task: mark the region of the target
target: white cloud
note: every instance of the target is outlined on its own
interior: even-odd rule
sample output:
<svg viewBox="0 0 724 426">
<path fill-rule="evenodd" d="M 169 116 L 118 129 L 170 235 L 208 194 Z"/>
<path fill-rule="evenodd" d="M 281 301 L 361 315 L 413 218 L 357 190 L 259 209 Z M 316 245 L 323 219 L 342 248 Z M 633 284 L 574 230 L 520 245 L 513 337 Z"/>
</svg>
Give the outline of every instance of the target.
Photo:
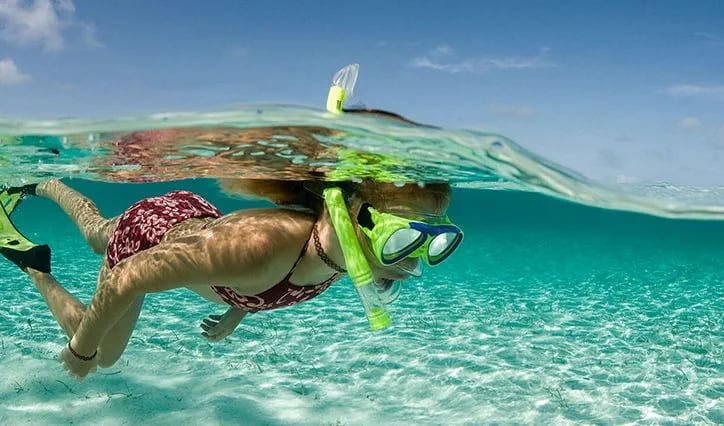
<svg viewBox="0 0 724 426">
<path fill-rule="evenodd" d="M 684 131 L 693 131 L 702 128 L 702 123 L 700 119 L 696 117 L 686 117 L 682 119 L 677 123 L 677 129 Z"/>
<path fill-rule="evenodd" d="M 75 18 L 75 7 L 72 0 L 0 0 L 0 39 L 19 46 L 40 46 L 47 51 L 60 51 L 66 46 L 65 34 L 72 29 L 78 31 L 83 42 L 87 45 L 93 47 L 101 46 L 95 34 L 95 27 L 92 23 L 80 21 Z"/>
<path fill-rule="evenodd" d="M 30 80 L 30 76 L 21 72 L 17 67 L 15 63 L 12 59 L 6 58 L 8 59 L 0 59 L 0 85 L 15 85 L 23 83 Z"/>
<path fill-rule="evenodd" d="M 430 51 L 427 55 L 415 58 L 411 61 L 410 65 L 414 67 L 423 68 L 446 72 L 454 74 L 459 73 L 482 73 L 495 70 L 517 70 L 556 67 L 557 64 L 548 59 L 548 48 L 541 49 L 537 55 L 531 56 L 518 56 L 496 57 L 487 56 L 479 57 L 459 58 L 452 47 L 443 44 Z"/>
<path fill-rule="evenodd" d="M 724 86 L 703 86 L 687 84 L 678 85 L 672 86 L 662 90 L 663 93 L 673 96 L 680 97 L 689 97 L 716 100 L 724 100 Z"/>
<path fill-rule="evenodd" d="M 490 107 L 490 112 L 495 115 L 500 117 L 519 118 L 528 118 L 534 116 L 536 112 L 534 109 L 528 106 L 508 106 L 498 105 Z"/>
</svg>

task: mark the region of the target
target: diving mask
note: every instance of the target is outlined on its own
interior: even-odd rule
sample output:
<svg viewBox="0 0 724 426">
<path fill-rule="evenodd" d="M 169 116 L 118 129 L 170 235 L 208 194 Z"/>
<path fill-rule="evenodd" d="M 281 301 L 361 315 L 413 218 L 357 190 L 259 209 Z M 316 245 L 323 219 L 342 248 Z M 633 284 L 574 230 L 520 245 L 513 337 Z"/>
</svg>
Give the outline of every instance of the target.
<svg viewBox="0 0 724 426">
<path fill-rule="evenodd" d="M 429 266 L 434 266 L 445 260 L 456 250 L 463 238 L 463 231 L 451 222 L 447 216 L 430 218 L 425 221 L 420 221 L 408 219 L 388 213 L 381 213 L 368 204 L 364 204 L 358 216 L 358 221 L 363 232 L 368 237 L 375 255 L 383 265 L 393 265 L 407 258 L 422 258 Z"/>
</svg>

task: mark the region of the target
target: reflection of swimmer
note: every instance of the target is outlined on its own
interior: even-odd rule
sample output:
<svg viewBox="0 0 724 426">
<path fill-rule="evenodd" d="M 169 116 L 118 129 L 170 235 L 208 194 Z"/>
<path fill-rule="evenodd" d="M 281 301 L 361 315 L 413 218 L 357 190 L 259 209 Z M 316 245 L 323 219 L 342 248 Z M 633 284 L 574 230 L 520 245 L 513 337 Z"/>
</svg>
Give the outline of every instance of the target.
<svg viewBox="0 0 724 426">
<path fill-rule="evenodd" d="M 333 183 L 248 180 L 226 180 L 221 185 L 227 192 L 266 198 L 280 205 L 296 205 L 303 208 L 252 209 L 224 215 L 198 195 L 182 190 L 137 202 L 119 216 L 111 219 L 103 218 L 92 201 L 57 180 L 50 180 L 24 191 L 55 201 L 75 223 L 94 252 L 104 256 L 94 297 L 87 308 L 59 284 L 49 271 L 43 272 L 13 259 L 29 276 L 47 303 L 51 312 L 71 340 L 61 353 L 62 360 L 72 375 L 82 378 L 98 366 L 112 366 L 124 351 L 138 318 L 145 294 L 186 287 L 210 301 L 231 306 L 225 314 L 204 320 L 202 334 L 211 341 L 222 339 L 231 333 L 247 313 L 295 305 L 319 295 L 346 272 L 345 258 L 327 206 L 319 196 L 324 188 L 338 185 L 344 190 L 346 207 L 354 225 L 354 231 L 379 287 L 419 274 L 418 262 L 421 258 L 431 265 L 441 262 L 453 252 L 462 238 L 462 233 L 443 216 L 451 198 L 448 184 L 406 185 L 402 187 L 369 181 L 337 184 Z"/>
<path fill-rule="evenodd" d="M 339 174 L 341 167 L 352 167 L 359 178 L 370 176 L 369 167 L 376 167 L 376 174 L 383 172 L 388 176 L 376 176 L 376 179 L 401 180 L 393 177 L 391 171 L 404 165 L 397 159 L 377 153 L 355 152 L 333 141 L 337 138 L 344 138 L 345 133 L 339 130 L 315 126 L 276 126 L 251 128 L 219 127 L 202 127 L 144 130 L 114 135 L 107 141 L 109 154 L 95 159 L 91 169 L 105 180 L 129 182 L 143 182 L 213 176 L 241 177 L 247 179 L 266 179 L 307 180 L 331 173 Z M 399 115 L 381 110 L 365 109 L 348 109 L 345 113 L 396 121 L 417 126 L 422 126 Z M 354 161 L 362 157 L 378 159 L 373 163 Z"/>
<path fill-rule="evenodd" d="M 116 135 L 109 141 L 109 155 L 95 159 L 94 170 L 107 180 L 134 182 L 143 182 L 163 180 L 173 180 L 203 176 L 227 176 L 251 179 L 280 178 L 295 180 L 312 179 L 329 168 L 310 164 L 329 164 L 335 160 L 334 150 L 320 143 L 316 137 L 328 136 L 332 133 L 330 129 L 307 126 L 279 126 L 255 128 L 211 127 L 177 128 L 157 130 L 145 130 Z"/>
</svg>

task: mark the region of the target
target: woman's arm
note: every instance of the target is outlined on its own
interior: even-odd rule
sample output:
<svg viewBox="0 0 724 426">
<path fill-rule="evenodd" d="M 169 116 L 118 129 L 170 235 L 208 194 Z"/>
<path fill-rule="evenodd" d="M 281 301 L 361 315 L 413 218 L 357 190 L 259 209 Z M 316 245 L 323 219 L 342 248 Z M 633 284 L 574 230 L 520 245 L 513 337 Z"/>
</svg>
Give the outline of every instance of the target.
<svg viewBox="0 0 724 426">
<path fill-rule="evenodd" d="M 138 295 L 177 288 L 187 285 L 201 278 L 198 273 L 200 269 L 207 269 L 208 262 L 200 262 L 196 253 L 203 253 L 200 240 L 194 243 L 179 241 L 174 243 L 160 245 L 141 252 L 119 263 L 104 277 L 100 277 L 96 292 L 79 325 L 71 341 L 71 347 L 80 354 L 89 355 L 94 352 L 109 329 L 118 321 Z M 213 271 L 206 270 L 208 275 Z"/>
<path fill-rule="evenodd" d="M 241 321 L 249 312 L 235 307 L 231 307 L 222 315 L 211 315 L 201 323 L 201 328 L 203 329 L 202 336 L 213 343 L 221 340 L 230 335 L 238 326 Z"/>
</svg>

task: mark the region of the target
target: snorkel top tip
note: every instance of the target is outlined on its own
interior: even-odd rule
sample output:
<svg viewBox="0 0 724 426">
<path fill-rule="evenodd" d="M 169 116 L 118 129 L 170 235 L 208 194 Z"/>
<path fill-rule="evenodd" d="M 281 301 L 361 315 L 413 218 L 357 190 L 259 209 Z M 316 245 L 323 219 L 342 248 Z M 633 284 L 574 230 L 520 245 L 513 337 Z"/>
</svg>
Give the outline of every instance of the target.
<svg viewBox="0 0 724 426">
<path fill-rule="evenodd" d="M 326 106 L 327 111 L 334 113 L 342 113 L 343 111 L 344 104 L 348 99 L 352 98 L 359 71 L 359 64 L 353 63 L 355 64 L 350 64 L 339 70 L 334 76 L 328 95 Z"/>
</svg>

